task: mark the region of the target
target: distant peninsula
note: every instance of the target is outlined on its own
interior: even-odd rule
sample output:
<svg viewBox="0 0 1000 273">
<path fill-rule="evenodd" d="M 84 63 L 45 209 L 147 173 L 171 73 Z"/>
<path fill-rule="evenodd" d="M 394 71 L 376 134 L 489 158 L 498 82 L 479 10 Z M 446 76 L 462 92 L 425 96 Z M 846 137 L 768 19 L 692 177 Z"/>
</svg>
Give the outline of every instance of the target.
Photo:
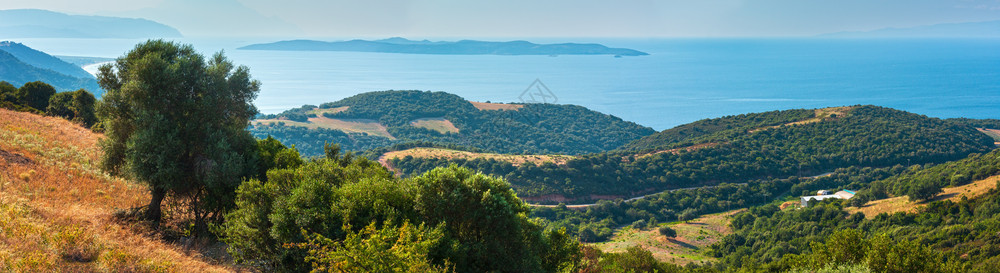
<svg viewBox="0 0 1000 273">
<path fill-rule="evenodd" d="M 585 43 L 538 44 L 525 41 L 515 41 L 499 42 L 468 40 L 464 40 L 453 42 L 424 40 L 420 41 L 409 40 L 404 38 L 395 37 L 381 40 L 356 40 L 329 42 L 310 40 L 292 40 L 250 45 L 238 48 L 244 50 L 304 51 L 338 51 L 418 54 L 467 55 L 599 55 L 636 56 L 649 55 L 648 53 L 626 48 L 610 48 L 601 44 Z"/>
</svg>

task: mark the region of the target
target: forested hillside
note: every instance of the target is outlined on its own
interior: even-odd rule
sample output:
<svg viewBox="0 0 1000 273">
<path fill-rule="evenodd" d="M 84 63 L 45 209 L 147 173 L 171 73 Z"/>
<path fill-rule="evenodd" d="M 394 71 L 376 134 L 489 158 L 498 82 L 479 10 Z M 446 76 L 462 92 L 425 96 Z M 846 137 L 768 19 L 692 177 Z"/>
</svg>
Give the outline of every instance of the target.
<svg viewBox="0 0 1000 273">
<path fill-rule="evenodd" d="M 457 164 L 507 178 L 524 197 L 556 195 L 572 199 L 587 199 L 593 195 L 627 197 L 669 189 L 743 182 L 771 177 L 810 176 L 852 166 L 869 167 L 890 167 L 897 164 L 907 165 L 944 162 L 963 158 L 972 153 L 986 152 L 994 147 L 993 140 L 970 125 L 928 117 L 876 106 L 858 106 L 834 111 L 786 111 L 728 117 L 717 120 L 702 121 L 690 126 L 681 126 L 679 131 L 691 131 L 688 138 L 672 130 L 649 137 L 663 139 L 664 143 L 645 139 L 632 144 L 631 149 L 643 152 L 619 151 L 581 156 L 562 165 L 546 163 L 541 165 L 527 164 L 513 166 L 509 163 L 480 160 L 451 160 L 439 158 L 400 158 L 390 161 L 395 168 L 406 174 L 420 173 L 436 166 Z M 744 126 L 736 119 L 749 121 L 752 126 Z M 683 149 L 682 145 L 689 145 L 696 148 Z"/>
<path fill-rule="evenodd" d="M 783 271 L 795 268 L 816 269 L 832 266 L 855 266 L 868 268 L 875 272 L 994 272 L 999 264 L 1000 244 L 996 236 L 1000 220 L 1000 190 L 995 187 L 983 196 L 956 202 L 946 201 L 933 202 L 913 213 L 866 215 L 860 213 L 850 214 L 843 209 L 849 202 L 833 201 L 797 210 L 781 210 L 775 204 L 758 207 L 736 216 L 731 224 L 735 232 L 713 246 L 713 253 L 723 261 L 722 267 L 772 271 Z M 963 160 L 939 165 L 929 168 L 913 168 L 904 174 L 875 182 L 860 192 L 872 191 L 877 196 L 882 188 L 899 188 L 925 181 L 941 185 L 961 185 L 1000 174 L 1000 149 L 984 155 L 975 155 Z M 994 179 L 984 182 L 999 183 Z"/>
<path fill-rule="evenodd" d="M 257 137 L 271 135 L 285 143 L 294 145 L 308 156 L 321 155 L 324 142 L 338 143 L 346 150 L 361 151 L 394 144 L 415 141 L 430 142 L 445 145 L 459 145 L 497 153 L 566 154 L 581 154 L 602 152 L 615 149 L 627 143 L 653 133 L 652 129 L 608 115 L 596 112 L 579 106 L 547 104 L 510 104 L 472 103 L 458 96 L 442 92 L 402 91 L 382 91 L 361 94 L 318 106 L 305 106 L 276 115 L 261 117 L 250 128 Z"/>
</svg>

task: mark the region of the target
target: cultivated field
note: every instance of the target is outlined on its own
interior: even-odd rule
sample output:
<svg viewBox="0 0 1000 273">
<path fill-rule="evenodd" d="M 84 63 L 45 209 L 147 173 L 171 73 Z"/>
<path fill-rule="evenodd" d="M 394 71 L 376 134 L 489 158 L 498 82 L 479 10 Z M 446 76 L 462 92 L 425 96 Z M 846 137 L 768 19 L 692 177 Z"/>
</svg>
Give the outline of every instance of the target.
<svg viewBox="0 0 1000 273">
<path fill-rule="evenodd" d="M 282 119 L 261 119 L 252 121 L 256 124 L 266 124 L 283 123 L 287 126 L 291 126 L 304 127 L 312 129 L 321 128 L 339 130 L 346 132 L 363 133 L 395 139 L 387 130 L 387 128 L 375 120 L 365 119 L 334 119 L 321 116 L 313 118 L 309 118 L 307 122 L 301 122 Z"/>
<path fill-rule="evenodd" d="M 195 254 L 199 249 L 170 244 L 145 235 L 144 228 L 117 221 L 112 216 L 116 211 L 145 205 L 148 201 L 148 190 L 146 186 L 106 175 L 97 166 L 101 153 L 96 144 L 102 136 L 60 118 L 46 117 L 0 109 L 0 271 L 5 272 L 224 272 L 232 269 L 212 264 L 208 259 Z"/>
<path fill-rule="evenodd" d="M 525 106 L 524 105 L 516 104 L 506 104 L 496 103 L 474 102 L 469 102 L 473 104 L 473 106 L 480 110 L 517 110 Z"/>
<path fill-rule="evenodd" d="M 326 113 L 331 113 L 331 114 L 345 111 L 350 108 L 348 107 L 350 106 L 340 106 L 342 107 L 328 108 L 315 108 L 311 111 L 308 112 L 311 114 L 316 114 L 317 116 L 321 116 Z"/>
<path fill-rule="evenodd" d="M 726 235 L 731 233 L 729 226 L 730 216 L 743 210 L 743 209 L 720 213 L 707 215 L 688 222 L 679 222 L 663 224 L 672 228 L 678 233 L 676 238 L 667 238 L 659 233 L 656 228 L 638 230 L 628 227 L 618 230 L 609 242 L 596 243 L 591 245 L 607 252 L 624 252 L 628 247 L 639 246 L 652 252 L 654 257 L 660 261 L 683 265 L 690 263 L 697 263 L 714 262 L 715 258 L 705 255 L 706 247 L 716 242 Z"/>
<path fill-rule="evenodd" d="M 433 130 L 442 133 L 460 133 L 459 129 L 450 121 L 446 119 L 442 118 L 422 118 L 411 121 L 410 124 L 411 126 Z"/>
<path fill-rule="evenodd" d="M 977 130 L 991 137 L 995 140 L 994 144 L 998 146 L 1000 146 L 1000 130 L 994 129 L 981 128 L 977 128 Z"/>
<path fill-rule="evenodd" d="M 562 155 L 517 155 L 489 153 L 479 153 L 446 149 L 438 148 L 414 148 L 405 150 L 389 152 L 381 156 L 380 161 L 387 161 L 393 158 L 403 158 L 407 156 L 411 156 L 417 158 L 437 158 L 460 159 L 467 159 L 467 160 L 479 158 L 486 159 L 493 159 L 508 162 L 516 166 L 529 162 L 536 164 L 541 164 L 545 162 L 551 162 L 557 165 L 561 165 L 574 158 L 574 156 Z"/>
</svg>

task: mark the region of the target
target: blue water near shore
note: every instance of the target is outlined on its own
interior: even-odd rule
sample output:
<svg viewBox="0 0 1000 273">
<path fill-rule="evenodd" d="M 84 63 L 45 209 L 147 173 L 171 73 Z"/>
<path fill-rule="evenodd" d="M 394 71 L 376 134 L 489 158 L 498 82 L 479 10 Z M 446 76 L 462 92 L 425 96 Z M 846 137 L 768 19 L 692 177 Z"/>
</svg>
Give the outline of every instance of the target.
<svg viewBox="0 0 1000 273">
<path fill-rule="evenodd" d="M 518 102 L 521 94 L 537 78 L 559 99 L 555 103 L 580 105 L 660 130 L 705 118 L 771 110 L 865 104 L 885 106 L 936 117 L 1000 118 L 1000 40 L 956 39 L 839 40 L 835 39 L 740 39 L 582 40 L 649 52 L 649 56 L 615 58 L 611 56 L 558 56 L 422 55 L 340 52 L 293 52 L 236 50 L 239 46 L 268 40 L 234 40 L 188 39 L 181 42 L 190 43 L 205 54 L 223 49 L 235 63 L 249 66 L 253 76 L 263 82 L 262 91 L 255 103 L 263 113 L 274 113 L 305 104 L 317 105 L 367 91 L 384 90 L 429 90 L 450 92 L 475 101 Z M 54 55 L 118 57 L 131 48 L 137 40 L 77 39 L 12 39 Z M 535 42 L 565 42 L 571 40 L 531 40 Z"/>
</svg>

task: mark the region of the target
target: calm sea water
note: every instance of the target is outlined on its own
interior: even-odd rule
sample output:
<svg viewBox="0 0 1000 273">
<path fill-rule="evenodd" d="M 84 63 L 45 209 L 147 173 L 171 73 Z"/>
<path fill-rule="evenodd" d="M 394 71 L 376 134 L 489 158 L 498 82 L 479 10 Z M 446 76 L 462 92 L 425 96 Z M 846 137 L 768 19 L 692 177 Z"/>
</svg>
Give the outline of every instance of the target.
<svg viewBox="0 0 1000 273">
<path fill-rule="evenodd" d="M 1000 40 L 838 40 L 816 39 L 680 39 L 658 40 L 581 40 L 585 42 L 599 42 L 612 47 L 626 47 L 648 52 L 650 56 L 614 58 L 610 56 L 487 56 L 384 54 L 380 53 L 247 51 L 234 48 L 261 40 L 235 40 L 189 39 L 181 42 L 190 43 L 205 54 L 222 49 L 236 63 L 249 66 L 253 76 L 264 84 L 256 104 L 263 113 L 276 113 L 292 107 L 334 101 L 362 92 L 389 89 L 447 91 L 475 101 L 518 102 L 521 94 L 538 78 L 558 99 L 555 103 L 580 105 L 660 130 L 705 118 L 771 110 L 865 104 L 881 105 L 935 117 L 1000 118 Z M 133 47 L 137 40 L 105 39 L 13 39 L 54 55 L 117 57 Z M 532 40 L 540 42 L 566 42 L 553 40 Z"/>
</svg>

